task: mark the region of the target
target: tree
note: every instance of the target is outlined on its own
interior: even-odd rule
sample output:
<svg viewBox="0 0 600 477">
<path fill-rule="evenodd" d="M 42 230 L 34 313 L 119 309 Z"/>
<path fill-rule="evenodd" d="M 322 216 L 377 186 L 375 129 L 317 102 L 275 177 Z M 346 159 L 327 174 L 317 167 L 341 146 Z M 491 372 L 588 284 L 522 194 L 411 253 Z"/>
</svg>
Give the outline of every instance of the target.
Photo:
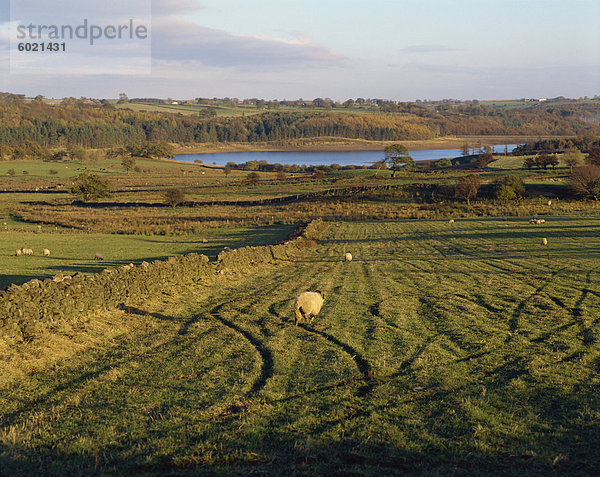
<svg viewBox="0 0 600 477">
<path fill-rule="evenodd" d="M 278 181 L 282 182 L 286 181 L 287 177 L 284 171 L 281 170 L 277 172 L 276 176 Z"/>
<path fill-rule="evenodd" d="M 592 198 L 597 201 L 600 197 L 600 166 L 594 165 L 587 165 L 576 168 L 570 176 L 570 183 L 572 188 L 577 195 L 588 198 Z"/>
<path fill-rule="evenodd" d="M 323 180 L 325 177 L 325 171 L 320 169 L 316 169 L 313 174 L 313 178 L 317 180 Z"/>
<path fill-rule="evenodd" d="M 132 157 L 124 157 L 121 162 L 121 164 L 126 171 L 128 172 L 133 169 L 136 163 L 135 159 Z"/>
<path fill-rule="evenodd" d="M 493 159 L 493 155 L 491 152 L 487 151 L 478 156 L 475 162 L 475 164 L 477 168 L 483 168 L 487 166 Z"/>
<path fill-rule="evenodd" d="M 455 191 L 455 197 L 461 199 L 466 200 L 468 206 L 470 204 L 470 200 L 475 198 L 481 185 L 481 182 L 478 176 L 474 174 L 470 174 L 461 178 L 456 186 Z"/>
<path fill-rule="evenodd" d="M 223 169 L 223 174 L 224 172 L 225 176 L 228 176 L 231 172 L 231 167 L 229 166 L 225 166 Z"/>
<path fill-rule="evenodd" d="M 532 156 L 526 156 L 524 160 L 523 165 L 528 168 L 527 169 L 531 170 L 536 164 L 535 158 Z"/>
<path fill-rule="evenodd" d="M 414 166 L 414 159 L 410 156 L 407 148 L 400 144 L 393 144 L 388 146 L 384 150 L 385 156 L 384 161 L 390 164 L 390 168 L 392 171 L 392 177 L 395 177 L 396 172 L 402 170 L 411 170 Z"/>
<path fill-rule="evenodd" d="M 570 169 L 570 173 L 573 174 L 573 168 L 578 166 L 582 164 L 584 159 L 584 156 L 579 149 L 575 148 L 567 149 L 563 155 L 563 160 Z"/>
<path fill-rule="evenodd" d="M 546 169 L 548 166 L 552 164 L 553 161 L 552 156 L 546 153 L 540 153 L 540 154 L 536 156 L 535 161 L 537 166 L 540 168 Z"/>
<path fill-rule="evenodd" d="M 600 166 L 600 146 L 595 146 L 590 149 L 590 150 L 585 161 L 589 164 L 593 165 Z"/>
<path fill-rule="evenodd" d="M 162 196 L 166 204 L 174 208 L 185 201 L 185 195 L 184 191 L 180 189 L 175 188 L 173 189 L 168 189 L 163 192 Z"/>
<path fill-rule="evenodd" d="M 111 196 L 111 183 L 106 179 L 104 179 L 97 173 L 85 171 L 78 176 L 75 184 L 71 189 L 71 193 L 84 201 L 88 201 Z"/>
</svg>

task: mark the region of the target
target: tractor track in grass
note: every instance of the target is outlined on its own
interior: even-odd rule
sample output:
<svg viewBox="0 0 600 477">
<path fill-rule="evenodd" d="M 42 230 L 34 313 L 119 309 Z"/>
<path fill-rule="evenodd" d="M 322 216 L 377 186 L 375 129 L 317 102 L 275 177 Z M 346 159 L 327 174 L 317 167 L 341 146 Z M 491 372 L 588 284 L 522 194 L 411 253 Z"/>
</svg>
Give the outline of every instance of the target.
<svg viewBox="0 0 600 477">
<path fill-rule="evenodd" d="M 558 333 L 565 331 L 575 326 L 580 326 L 583 343 L 587 346 L 593 344 L 596 340 L 592 328 L 586 324 L 585 319 L 582 317 L 583 313 L 582 306 L 591 294 L 600 299 L 600 293 L 595 292 L 590 289 L 592 283 L 591 274 L 597 270 L 591 270 L 586 273 L 586 281 L 584 287 L 580 292 L 580 295 L 570 310 L 571 321 L 560 326 L 556 327 L 549 331 L 532 340 L 533 342 L 540 343 L 547 341 L 550 337 L 554 336 Z M 559 298 L 546 294 L 553 302 L 565 309 L 570 308 Z M 600 317 L 590 323 L 595 324 L 600 321 Z M 568 287 L 574 289 L 579 289 L 576 287 Z"/>
<path fill-rule="evenodd" d="M 229 303 L 224 303 L 215 307 L 210 310 L 210 315 L 226 326 L 242 336 L 252 345 L 259 355 L 261 359 L 261 365 L 260 374 L 253 383 L 250 389 L 245 395 L 246 398 L 251 398 L 260 392 L 265 386 L 267 382 L 273 375 L 273 356 L 271 352 L 263 342 L 248 331 L 243 329 L 231 321 L 221 316 L 221 309 Z"/>
<path fill-rule="evenodd" d="M 551 276 L 547 279 L 528 296 L 524 299 L 520 301 L 518 305 L 515 308 L 511 317 L 509 321 L 509 325 L 510 333 L 506 339 L 506 343 L 512 340 L 514 336 L 518 331 L 520 325 L 519 322 L 521 316 L 524 308 L 529 302 L 529 301 L 542 292 L 548 287 L 557 275 L 566 269 L 566 267 L 564 267 L 551 273 Z"/>
</svg>

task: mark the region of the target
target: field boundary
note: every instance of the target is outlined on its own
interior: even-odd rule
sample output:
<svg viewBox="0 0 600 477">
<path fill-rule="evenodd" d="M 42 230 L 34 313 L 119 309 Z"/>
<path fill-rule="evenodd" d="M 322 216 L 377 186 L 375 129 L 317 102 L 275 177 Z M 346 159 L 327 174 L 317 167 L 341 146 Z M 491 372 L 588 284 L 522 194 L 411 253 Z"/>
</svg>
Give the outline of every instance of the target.
<svg viewBox="0 0 600 477">
<path fill-rule="evenodd" d="M 167 290 L 179 288 L 207 279 L 212 276 L 245 271 L 261 263 L 272 263 L 293 258 L 306 248 L 313 246 L 328 225 L 319 219 L 306 224 L 299 225 L 286 241 L 278 244 L 243 248 L 221 252 L 213 263 L 207 256 L 194 253 L 152 262 L 143 262 L 138 266 L 131 264 L 115 268 L 108 268 L 100 273 L 92 275 L 76 274 L 72 277 L 42 280 L 34 279 L 20 286 L 13 285 L 4 291 L 0 291 L 0 337 L 19 341 L 31 341 L 45 329 L 51 329 L 61 322 L 85 322 L 89 313 L 103 309 L 115 309 L 123 304 L 143 300 Z"/>
</svg>

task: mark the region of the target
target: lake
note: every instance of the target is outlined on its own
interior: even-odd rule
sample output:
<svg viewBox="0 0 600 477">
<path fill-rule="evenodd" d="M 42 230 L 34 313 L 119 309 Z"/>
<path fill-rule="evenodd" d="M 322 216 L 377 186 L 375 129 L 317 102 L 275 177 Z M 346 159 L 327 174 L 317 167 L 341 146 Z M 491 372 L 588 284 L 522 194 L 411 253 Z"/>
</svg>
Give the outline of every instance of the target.
<svg viewBox="0 0 600 477">
<path fill-rule="evenodd" d="M 370 165 L 376 161 L 382 160 L 384 156 L 383 151 L 338 151 L 334 152 L 322 151 L 318 152 L 308 151 L 261 151 L 257 152 L 245 151 L 243 152 L 209 153 L 197 154 L 180 154 L 175 156 L 175 160 L 189 162 L 200 160 L 207 164 L 226 165 L 229 161 L 241 164 L 253 160 L 259 161 L 264 160 L 271 164 L 278 163 L 282 164 L 313 165 L 325 165 L 338 164 L 343 166 L 348 165 Z M 415 161 L 458 157 L 462 156 L 462 149 L 434 149 L 430 150 L 419 150 L 409 151 Z M 494 152 L 504 152 L 505 145 L 494 146 Z M 512 144 L 507 146 L 509 153 L 518 145 Z"/>
</svg>

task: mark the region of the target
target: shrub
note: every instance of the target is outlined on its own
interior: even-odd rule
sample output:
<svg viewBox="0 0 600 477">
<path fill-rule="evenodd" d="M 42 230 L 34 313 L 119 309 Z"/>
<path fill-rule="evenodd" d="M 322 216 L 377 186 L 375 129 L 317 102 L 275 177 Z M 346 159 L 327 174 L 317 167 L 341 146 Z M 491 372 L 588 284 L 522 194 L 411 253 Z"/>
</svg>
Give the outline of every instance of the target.
<svg viewBox="0 0 600 477">
<path fill-rule="evenodd" d="M 452 163 L 451 159 L 447 158 L 442 158 L 435 162 L 434 161 L 434 166 L 438 168 L 447 168 L 452 167 Z"/>
<path fill-rule="evenodd" d="M 259 178 L 260 178 L 259 174 L 256 172 L 251 172 L 246 176 L 246 180 L 248 184 L 255 185 L 259 182 Z"/>
<path fill-rule="evenodd" d="M 525 194 L 525 186 L 521 178 L 515 175 L 508 175 L 496 180 L 494 184 L 494 198 L 501 200 L 512 200 L 522 198 Z"/>
<path fill-rule="evenodd" d="M 161 194 L 166 204 L 174 208 L 175 207 L 185 201 L 185 194 L 183 190 L 175 188 L 177 189 L 170 189 L 166 190 Z"/>
<path fill-rule="evenodd" d="M 16 174 L 15 170 L 11 168 L 7 171 L 7 175 L 12 176 L 14 176 Z"/>
<path fill-rule="evenodd" d="M 111 193 L 111 185 L 109 181 L 100 177 L 101 176 L 97 173 L 85 171 L 77 178 L 76 184 L 71 189 L 71 193 L 84 201 L 94 200 L 105 197 L 110 197 Z"/>
</svg>

